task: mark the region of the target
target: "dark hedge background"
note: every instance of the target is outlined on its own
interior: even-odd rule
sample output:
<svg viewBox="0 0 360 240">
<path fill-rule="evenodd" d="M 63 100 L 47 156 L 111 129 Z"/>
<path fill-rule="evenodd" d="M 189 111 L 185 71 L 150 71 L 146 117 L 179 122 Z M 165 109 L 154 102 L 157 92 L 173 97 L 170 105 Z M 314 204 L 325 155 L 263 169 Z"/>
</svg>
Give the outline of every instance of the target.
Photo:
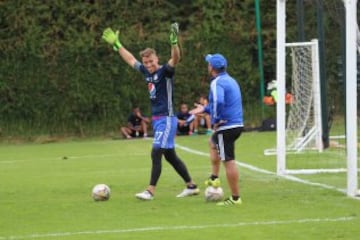
<svg viewBox="0 0 360 240">
<path fill-rule="evenodd" d="M 45 135 L 79 135 L 84 136 L 104 134 L 117 130 L 120 124 L 125 122 L 133 104 L 139 104 L 147 114 L 150 110 L 147 90 L 141 75 L 126 65 L 112 49 L 101 40 L 102 31 L 109 26 L 115 29 L 120 29 L 120 40 L 136 57 L 138 52 L 148 46 L 156 48 L 163 63 L 169 59 L 168 31 L 171 21 L 176 20 L 180 23 L 183 58 L 176 71 L 176 103 L 185 102 L 191 105 L 200 94 L 209 92 L 206 74 L 206 65 L 202 57 L 208 53 L 220 52 L 228 58 L 229 66 L 228 72 L 237 79 L 242 88 L 245 108 L 246 125 L 252 127 L 260 124 L 264 117 L 274 116 L 274 108 L 265 107 L 265 116 L 261 113 L 260 85 L 257 54 L 257 34 L 255 24 L 255 9 L 254 0 L 225 0 L 221 1 L 193 0 L 176 1 L 172 0 L 113 0 L 109 1 L 93 0 L 84 1 L 40 0 L 0 0 L 0 128 L 2 136 Z M 263 47 L 265 80 L 269 81 L 275 78 L 276 16 L 276 0 L 272 1 L 261 1 Z M 288 40 L 295 40 L 296 32 L 295 1 L 287 1 L 288 15 Z M 307 8 L 308 38 L 316 37 L 314 6 L 310 3 L 305 3 Z M 330 71 L 336 76 L 336 65 L 330 64 Z M 331 21 L 325 21 L 326 28 L 333 29 Z M 328 41 L 335 45 L 340 40 Z"/>
</svg>

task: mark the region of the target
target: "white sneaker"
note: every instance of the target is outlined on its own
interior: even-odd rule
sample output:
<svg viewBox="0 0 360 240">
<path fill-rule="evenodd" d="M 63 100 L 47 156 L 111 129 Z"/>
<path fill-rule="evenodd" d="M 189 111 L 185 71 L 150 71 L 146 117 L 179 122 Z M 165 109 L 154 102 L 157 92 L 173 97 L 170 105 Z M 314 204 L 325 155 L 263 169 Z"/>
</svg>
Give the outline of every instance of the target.
<svg viewBox="0 0 360 240">
<path fill-rule="evenodd" d="M 136 198 L 143 200 L 153 200 L 154 198 L 154 196 L 147 190 L 146 190 L 143 192 L 135 194 Z"/>
<path fill-rule="evenodd" d="M 188 188 L 185 188 L 181 193 L 176 196 L 176 197 L 180 198 L 189 196 L 198 195 L 200 192 L 201 191 L 197 188 L 192 189 Z"/>
</svg>

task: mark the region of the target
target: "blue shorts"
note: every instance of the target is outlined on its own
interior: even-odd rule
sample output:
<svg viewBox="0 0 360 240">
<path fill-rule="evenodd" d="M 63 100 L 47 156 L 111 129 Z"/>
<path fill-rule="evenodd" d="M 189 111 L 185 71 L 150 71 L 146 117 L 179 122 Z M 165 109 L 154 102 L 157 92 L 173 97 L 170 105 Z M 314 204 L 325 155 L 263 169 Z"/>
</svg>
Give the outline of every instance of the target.
<svg viewBox="0 0 360 240">
<path fill-rule="evenodd" d="M 152 122 L 154 135 L 153 148 L 157 148 L 172 149 L 175 147 L 175 138 L 177 130 L 177 124 L 178 120 L 176 116 L 171 117 L 167 116 L 162 116 L 160 117 L 153 117 Z"/>
</svg>

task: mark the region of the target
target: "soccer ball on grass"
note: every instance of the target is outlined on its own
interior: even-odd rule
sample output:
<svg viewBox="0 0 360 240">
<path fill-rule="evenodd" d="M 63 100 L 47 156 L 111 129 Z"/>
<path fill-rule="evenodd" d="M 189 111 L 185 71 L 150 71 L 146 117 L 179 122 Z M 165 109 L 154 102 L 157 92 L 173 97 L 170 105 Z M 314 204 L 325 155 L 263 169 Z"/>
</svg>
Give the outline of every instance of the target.
<svg viewBox="0 0 360 240">
<path fill-rule="evenodd" d="M 105 201 L 109 199 L 111 194 L 111 191 L 109 187 L 105 184 L 98 184 L 94 186 L 92 190 L 92 198 L 96 201 Z"/>
<path fill-rule="evenodd" d="M 214 202 L 221 201 L 223 199 L 224 195 L 223 189 L 221 187 L 217 187 L 209 186 L 205 189 L 205 200 L 210 202 Z"/>
</svg>

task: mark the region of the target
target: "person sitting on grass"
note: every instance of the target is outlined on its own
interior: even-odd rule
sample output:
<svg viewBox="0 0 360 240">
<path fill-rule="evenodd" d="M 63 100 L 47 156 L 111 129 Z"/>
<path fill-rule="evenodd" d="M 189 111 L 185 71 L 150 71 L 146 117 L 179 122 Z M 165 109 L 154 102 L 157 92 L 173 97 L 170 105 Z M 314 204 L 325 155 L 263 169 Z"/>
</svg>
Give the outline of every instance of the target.
<svg viewBox="0 0 360 240">
<path fill-rule="evenodd" d="M 188 105 L 184 103 L 183 102 L 180 106 L 180 110 L 177 114 L 178 121 L 177 134 L 180 135 L 192 135 L 194 126 L 193 127 L 194 123 L 193 121 L 195 117 L 195 116 L 189 113 Z"/>
<path fill-rule="evenodd" d="M 130 139 L 134 137 L 142 137 L 146 138 L 148 135 L 148 124 L 150 123 L 150 119 L 147 117 L 143 116 L 138 106 L 135 106 L 132 111 L 128 118 L 128 122 L 126 127 L 121 127 L 121 132 L 125 138 Z"/>
<path fill-rule="evenodd" d="M 212 133 L 211 123 L 209 114 L 205 112 L 201 113 L 199 113 L 195 115 L 194 126 L 194 130 L 193 135 L 198 135 L 199 129 L 199 127 L 202 127 L 206 129 L 206 135 L 211 135 Z M 206 96 L 205 95 L 201 95 L 199 98 L 197 103 L 194 103 L 195 108 L 196 107 L 201 106 L 206 107 L 208 104 L 208 100 Z"/>
</svg>

